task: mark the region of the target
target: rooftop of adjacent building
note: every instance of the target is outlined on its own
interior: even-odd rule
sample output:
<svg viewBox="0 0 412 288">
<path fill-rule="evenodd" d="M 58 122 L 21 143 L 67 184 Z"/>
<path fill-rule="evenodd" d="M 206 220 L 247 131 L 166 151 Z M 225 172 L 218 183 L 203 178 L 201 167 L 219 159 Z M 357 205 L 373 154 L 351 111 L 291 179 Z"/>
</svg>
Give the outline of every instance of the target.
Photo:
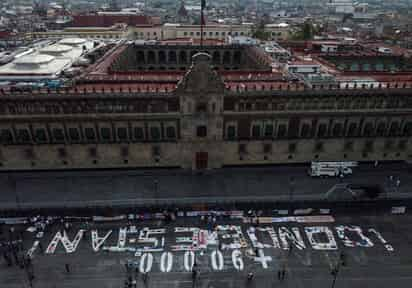
<svg viewBox="0 0 412 288">
<path fill-rule="evenodd" d="M 80 58 L 85 51 L 93 48 L 93 42 L 78 38 L 68 38 L 60 40 L 59 42 L 47 46 L 29 50 L 29 53 L 16 58 L 11 62 L 0 67 L 0 80 L 16 80 L 20 79 L 33 80 L 48 79 L 53 78 L 58 78 L 60 73 L 63 69 L 71 66 L 73 62 Z"/>
</svg>

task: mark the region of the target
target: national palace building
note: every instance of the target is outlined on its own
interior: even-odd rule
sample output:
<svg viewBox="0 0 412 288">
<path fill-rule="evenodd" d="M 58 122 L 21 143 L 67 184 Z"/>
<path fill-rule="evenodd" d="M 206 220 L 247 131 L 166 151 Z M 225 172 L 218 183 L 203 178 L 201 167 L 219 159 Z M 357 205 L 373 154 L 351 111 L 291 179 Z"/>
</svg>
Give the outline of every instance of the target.
<svg viewBox="0 0 412 288">
<path fill-rule="evenodd" d="M 392 51 L 366 45 L 331 43 L 287 43 L 283 45 L 293 54 L 285 63 L 274 63 L 274 58 L 261 47 L 236 44 L 220 44 L 206 42 L 202 45 L 180 41 L 168 41 L 151 44 L 124 42 L 114 46 L 102 57 L 73 80 L 70 86 L 54 89 L 35 89 L 28 91 L 13 91 L 5 88 L 0 91 L 0 170 L 153 167 L 178 167 L 186 169 L 213 169 L 228 166 L 310 162 L 314 160 L 349 160 L 353 161 L 412 160 L 412 74 L 410 58 L 401 51 Z M 318 73 L 314 78 L 312 71 Z"/>
</svg>

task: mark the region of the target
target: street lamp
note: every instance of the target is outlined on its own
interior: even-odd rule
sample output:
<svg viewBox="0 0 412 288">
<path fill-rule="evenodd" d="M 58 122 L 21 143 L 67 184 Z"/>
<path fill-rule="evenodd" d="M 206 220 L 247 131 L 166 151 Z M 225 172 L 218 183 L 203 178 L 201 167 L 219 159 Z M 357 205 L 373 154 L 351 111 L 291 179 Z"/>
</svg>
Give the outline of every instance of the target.
<svg viewBox="0 0 412 288">
<path fill-rule="evenodd" d="M 295 182 L 294 184 L 294 178 L 292 175 L 289 180 L 289 201 L 292 201 L 293 200 L 294 186 Z"/>
<path fill-rule="evenodd" d="M 158 190 L 158 181 L 156 178 L 154 181 L 154 191 L 155 195 L 154 193 L 154 198 L 157 198 Z"/>
<path fill-rule="evenodd" d="M 17 191 L 16 179 L 14 179 L 12 175 L 8 175 L 7 177 L 8 183 L 12 188 L 13 193 L 14 192 L 16 205 L 18 212 L 20 209 L 20 198 Z"/>
<path fill-rule="evenodd" d="M 333 279 L 331 288 L 334 288 L 336 283 L 337 277 L 340 271 L 341 266 L 345 266 L 345 255 L 343 251 L 340 254 L 340 258 L 339 260 L 333 269 L 332 268 L 331 274 L 333 275 Z"/>
<path fill-rule="evenodd" d="M 335 286 L 336 280 L 339 272 L 340 266 L 339 262 L 332 270 L 331 273 L 333 276 L 333 280 L 331 288 L 334 288 Z"/>
<path fill-rule="evenodd" d="M 289 179 L 289 209 L 291 214 L 293 214 L 293 206 L 292 204 L 293 200 L 294 186 L 295 182 L 294 184 L 294 178 L 292 175 Z"/>
</svg>

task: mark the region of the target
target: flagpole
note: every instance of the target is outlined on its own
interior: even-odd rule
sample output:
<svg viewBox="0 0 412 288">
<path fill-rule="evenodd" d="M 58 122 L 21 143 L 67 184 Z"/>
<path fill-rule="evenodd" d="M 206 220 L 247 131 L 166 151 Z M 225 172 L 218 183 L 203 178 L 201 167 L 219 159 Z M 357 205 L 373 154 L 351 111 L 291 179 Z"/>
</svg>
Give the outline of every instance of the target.
<svg viewBox="0 0 412 288">
<path fill-rule="evenodd" d="M 201 20 L 200 18 L 201 22 L 200 24 L 201 26 L 201 34 L 200 45 L 202 49 L 203 47 L 203 23 L 204 25 L 203 20 L 204 22 L 203 18 L 204 19 L 203 9 L 204 9 L 203 5 L 203 1 L 202 0 L 201 13 Z"/>
</svg>

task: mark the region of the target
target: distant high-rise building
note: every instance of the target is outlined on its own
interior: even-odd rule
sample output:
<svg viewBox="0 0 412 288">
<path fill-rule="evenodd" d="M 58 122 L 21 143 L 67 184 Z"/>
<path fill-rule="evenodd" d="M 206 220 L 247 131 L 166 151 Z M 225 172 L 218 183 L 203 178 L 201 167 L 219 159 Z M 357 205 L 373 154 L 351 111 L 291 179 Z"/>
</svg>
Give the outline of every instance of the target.
<svg viewBox="0 0 412 288">
<path fill-rule="evenodd" d="M 117 0 L 110 0 L 110 10 L 117 11 L 119 10 L 119 6 Z"/>
<path fill-rule="evenodd" d="M 353 0 L 330 0 L 328 4 L 329 7 L 332 12 L 340 14 L 353 14 L 355 10 Z"/>
</svg>

